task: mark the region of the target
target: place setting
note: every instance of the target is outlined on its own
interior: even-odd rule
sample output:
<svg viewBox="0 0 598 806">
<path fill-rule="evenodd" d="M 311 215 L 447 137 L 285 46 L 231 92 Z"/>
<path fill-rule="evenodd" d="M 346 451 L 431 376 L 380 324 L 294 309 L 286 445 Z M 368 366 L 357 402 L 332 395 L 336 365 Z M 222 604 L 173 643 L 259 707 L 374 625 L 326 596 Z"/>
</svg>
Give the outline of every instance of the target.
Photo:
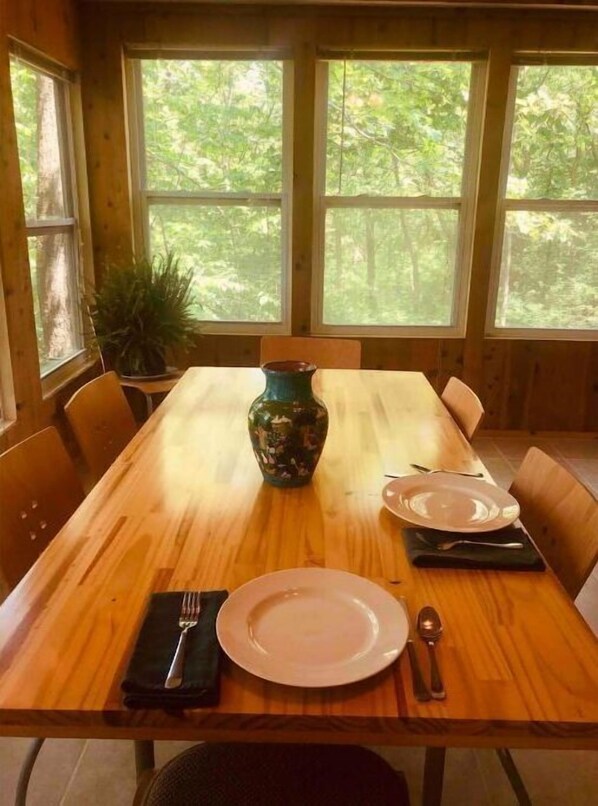
<svg viewBox="0 0 598 806">
<path fill-rule="evenodd" d="M 546 565 L 523 527 L 514 525 L 520 514 L 519 503 L 509 492 L 485 480 L 483 474 L 442 468 L 433 469 L 417 464 L 410 464 L 419 473 L 406 475 L 385 474 L 393 479 L 382 489 L 383 504 L 394 515 L 413 526 L 402 528 L 402 535 L 409 561 L 416 566 L 431 567 L 543 571 Z"/>
<path fill-rule="evenodd" d="M 420 610 L 414 627 L 404 598 L 399 600 L 369 579 L 340 570 L 323 568 L 293 568 L 267 574 L 249 581 L 229 595 L 226 591 L 184 591 L 152 594 L 121 688 L 124 704 L 127 708 L 177 710 L 216 706 L 219 702 L 222 653 L 244 670 L 264 680 L 292 687 L 317 688 L 343 686 L 372 677 L 395 662 L 406 647 L 411 666 L 414 697 L 422 702 L 446 697 L 435 653 L 435 645 L 443 631 L 439 613 L 429 605 Z M 414 645 L 416 635 L 428 646 L 430 657 L 430 683 L 425 682 Z"/>
</svg>

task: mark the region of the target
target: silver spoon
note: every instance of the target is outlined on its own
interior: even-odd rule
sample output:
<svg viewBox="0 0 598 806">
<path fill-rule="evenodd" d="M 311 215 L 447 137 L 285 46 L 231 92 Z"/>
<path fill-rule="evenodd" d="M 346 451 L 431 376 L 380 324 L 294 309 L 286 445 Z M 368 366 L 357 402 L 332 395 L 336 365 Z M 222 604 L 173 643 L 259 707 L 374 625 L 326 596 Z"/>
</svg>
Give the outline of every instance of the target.
<svg viewBox="0 0 598 806">
<path fill-rule="evenodd" d="M 469 472 L 452 470 L 442 469 L 444 468 L 433 469 L 414 463 L 410 463 L 411 467 L 419 471 L 427 474 L 442 473 L 446 473 L 459 475 L 468 477 L 477 478 L 483 478 L 483 472 L 477 472 L 473 473 Z"/>
<path fill-rule="evenodd" d="M 438 542 L 429 540 L 418 531 L 417 535 L 420 540 L 430 547 L 442 551 L 447 551 L 458 545 L 466 545 L 492 547 L 510 549 L 524 549 L 524 544 L 520 542 L 509 542 L 505 543 L 493 542 L 488 542 L 476 540 L 460 539 L 448 541 L 442 541 Z"/>
<path fill-rule="evenodd" d="M 426 606 L 420 610 L 417 619 L 417 630 L 419 635 L 426 644 L 429 652 L 431 668 L 431 683 L 430 690 L 432 698 L 437 699 L 444 699 L 446 695 L 440 673 L 436 657 L 435 648 L 435 643 L 440 639 L 443 629 L 442 623 L 438 613 L 432 606 Z"/>
</svg>

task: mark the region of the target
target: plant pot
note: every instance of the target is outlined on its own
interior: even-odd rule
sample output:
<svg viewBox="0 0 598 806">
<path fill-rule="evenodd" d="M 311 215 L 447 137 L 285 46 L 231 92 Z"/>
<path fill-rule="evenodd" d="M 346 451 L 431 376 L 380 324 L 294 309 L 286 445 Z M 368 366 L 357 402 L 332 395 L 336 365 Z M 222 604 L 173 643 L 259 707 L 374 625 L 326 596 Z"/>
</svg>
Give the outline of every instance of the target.
<svg viewBox="0 0 598 806">
<path fill-rule="evenodd" d="M 328 413 L 324 403 L 313 394 L 311 380 L 316 368 L 313 364 L 299 361 L 268 362 L 261 367 L 266 377 L 266 387 L 264 392 L 254 400 L 249 410 L 248 419 L 249 432 L 255 456 L 265 481 L 277 487 L 297 487 L 308 483 L 312 477 L 324 446 L 328 428 Z"/>
</svg>

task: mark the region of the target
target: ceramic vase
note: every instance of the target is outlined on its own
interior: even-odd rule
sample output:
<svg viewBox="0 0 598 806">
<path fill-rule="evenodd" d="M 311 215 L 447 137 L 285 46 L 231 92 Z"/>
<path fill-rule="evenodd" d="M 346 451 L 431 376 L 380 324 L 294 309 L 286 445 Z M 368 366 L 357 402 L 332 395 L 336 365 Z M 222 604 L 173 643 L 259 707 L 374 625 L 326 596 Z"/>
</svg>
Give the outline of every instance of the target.
<svg viewBox="0 0 598 806">
<path fill-rule="evenodd" d="M 307 362 L 295 361 L 266 362 L 262 367 L 266 380 L 266 390 L 254 400 L 249 410 L 248 421 L 249 431 L 254 453 L 265 481 L 277 487 L 297 487 L 308 483 L 312 477 L 324 446 L 328 428 L 328 413 L 324 403 L 313 394 L 311 382 L 316 366 Z"/>
</svg>

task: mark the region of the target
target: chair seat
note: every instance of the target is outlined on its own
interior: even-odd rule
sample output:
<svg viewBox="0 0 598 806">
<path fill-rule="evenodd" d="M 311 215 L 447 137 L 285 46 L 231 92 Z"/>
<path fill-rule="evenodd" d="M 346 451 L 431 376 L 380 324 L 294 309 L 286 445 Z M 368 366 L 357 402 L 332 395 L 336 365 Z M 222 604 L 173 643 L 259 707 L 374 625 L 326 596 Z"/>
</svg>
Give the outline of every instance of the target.
<svg viewBox="0 0 598 806">
<path fill-rule="evenodd" d="M 393 770 L 387 762 L 373 752 L 362 747 L 294 744 L 216 744 L 208 743 L 195 746 L 175 757 L 158 772 L 149 785 L 142 802 L 144 806 L 189 806 L 203 804 L 210 806 L 355 806 L 409 806 L 408 790 L 403 774 Z"/>
</svg>

